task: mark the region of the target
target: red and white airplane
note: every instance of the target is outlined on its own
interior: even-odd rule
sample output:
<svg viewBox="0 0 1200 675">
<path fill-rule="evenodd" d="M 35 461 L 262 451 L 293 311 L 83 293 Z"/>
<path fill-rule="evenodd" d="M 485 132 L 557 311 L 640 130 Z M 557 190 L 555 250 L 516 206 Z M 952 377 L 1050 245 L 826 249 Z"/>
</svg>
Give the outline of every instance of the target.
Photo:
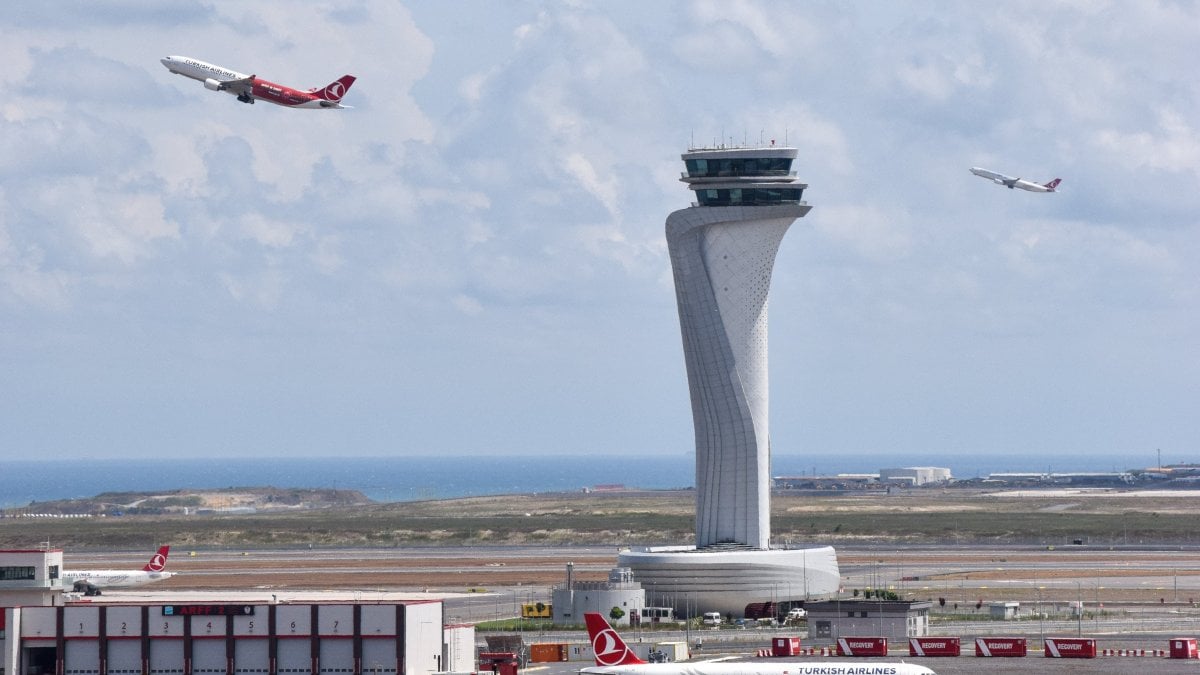
<svg viewBox="0 0 1200 675">
<path fill-rule="evenodd" d="M 1040 184 L 1019 178 L 1009 176 L 978 167 L 971 167 L 970 172 L 1000 185 L 1004 185 L 1010 189 L 1017 188 L 1033 192 L 1057 192 L 1057 186 L 1061 183 L 1061 178 L 1056 178 L 1045 184 Z"/>
<path fill-rule="evenodd" d="M 170 72 L 203 82 L 206 89 L 214 91 L 225 91 L 236 96 L 239 101 L 252 104 L 259 99 L 285 107 L 298 108 L 339 109 L 348 107 L 339 103 L 356 79 L 353 75 L 346 75 L 324 87 L 302 91 L 268 81 L 253 75 L 248 75 L 184 56 L 169 56 L 159 60 Z"/>
<path fill-rule="evenodd" d="M 169 546 L 162 546 L 141 570 L 98 570 L 62 571 L 62 578 L 64 586 L 85 590 L 90 594 L 99 594 L 97 589 L 121 587 L 129 587 L 169 579 L 175 573 L 164 571 L 169 553 Z"/>
<path fill-rule="evenodd" d="M 584 617 L 592 647 L 596 666 L 583 668 L 580 672 L 589 675 L 859 675 L 935 675 L 934 671 L 920 665 L 897 662 L 872 661 L 855 664 L 824 661 L 792 662 L 773 661 L 769 662 L 700 662 L 678 663 L 648 663 L 638 657 L 600 613 L 585 613 Z"/>
</svg>

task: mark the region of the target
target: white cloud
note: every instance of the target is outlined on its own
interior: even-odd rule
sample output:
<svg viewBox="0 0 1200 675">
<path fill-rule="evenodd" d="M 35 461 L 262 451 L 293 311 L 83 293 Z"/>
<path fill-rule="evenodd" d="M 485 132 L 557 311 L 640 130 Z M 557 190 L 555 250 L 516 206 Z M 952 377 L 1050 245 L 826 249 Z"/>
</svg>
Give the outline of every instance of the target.
<svg viewBox="0 0 1200 675">
<path fill-rule="evenodd" d="M 280 270 L 272 268 L 267 268 L 252 274 L 235 274 L 227 272 L 220 273 L 219 277 L 223 286 L 231 298 L 238 302 L 252 305 L 262 309 L 271 310 L 276 308 L 283 296 L 287 280 Z"/>
<path fill-rule="evenodd" d="M 44 254 L 36 245 L 23 250 L 19 249 L 9 233 L 5 224 L 6 198 L 4 191 L 0 189 L 0 307 L 9 304 L 27 305 L 46 310 L 59 311 L 68 307 L 71 279 L 65 272 L 45 269 Z"/>
<path fill-rule="evenodd" d="M 1123 133 L 1110 129 L 1102 129 L 1097 135 L 1095 143 L 1102 149 L 1111 152 L 1114 157 L 1123 158 L 1129 165 L 1140 168 L 1145 167 L 1179 172 L 1190 171 L 1200 177 L 1200 132 L 1193 128 L 1185 117 L 1172 109 L 1162 109 L 1156 112 L 1157 126 L 1152 129 L 1130 133 Z"/>
<path fill-rule="evenodd" d="M 298 234 L 304 234 L 307 228 L 303 223 L 287 222 L 269 218 L 260 213 L 251 213 L 241 217 L 241 226 L 245 236 L 266 247 L 273 248 L 283 248 L 293 245 Z"/>
<path fill-rule="evenodd" d="M 908 229 L 908 215 L 902 211 L 884 209 L 870 206 L 823 204 L 816 216 L 806 216 L 806 221 L 812 220 L 815 230 L 836 244 L 846 247 L 865 259 L 877 262 L 894 261 L 908 256 L 913 245 L 912 236 Z"/>
<path fill-rule="evenodd" d="M 1200 42 L 1200 9 L 1187 3 L 1021 2 L 992 5 L 729 2 L 411 3 L 365 0 L 351 4 L 218 1 L 180 7 L 98 0 L 83 11 L 23 7 L 0 13 L 3 101 L 0 111 L 0 341 L 24 381 L 43 382 L 72 358 L 95 364 L 92 380 L 121 380 L 120 358 L 168 371 L 199 343 L 220 366 L 196 378 L 210 391 L 245 389 L 247 364 L 325 361 L 327 379 L 289 368 L 291 387 L 270 392 L 285 402 L 299 390 L 378 391 L 379 410 L 418 396 L 429 411 L 461 409 L 462 391 L 504 391 L 519 360 L 522 380 L 545 385 L 494 404 L 497 416 L 537 407 L 558 420 L 561 381 L 588 381 L 596 398 L 628 400 L 635 413 L 620 426 L 638 432 L 649 449 L 687 449 L 686 399 L 667 404 L 645 383 L 683 378 L 663 230 L 665 216 L 693 200 L 680 178 L 679 154 L 690 142 L 770 140 L 799 147 L 797 171 L 815 208 L 790 234 L 776 271 L 773 322 L 796 321 L 806 346 L 773 363 L 778 400 L 796 400 L 817 384 L 793 362 L 818 344 L 830 379 L 861 371 L 843 409 L 825 411 L 833 428 L 857 425 L 854 394 L 919 375 L 928 385 L 927 410 L 955 409 L 932 373 L 952 373 L 959 391 L 981 388 L 1002 400 L 1034 395 L 945 361 L 945 346 L 984 353 L 997 370 L 1017 371 L 1046 353 L 1105 354 L 1104 364 L 1136 386 L 1161 390 L 1146 426 L 1184 448 L 1200 439 L 1200 430 L 1168 416 L 1176 401 L 1194 400 L 1200 290 L 1193 270 L 1200 251 L 1200 133 L 1192 116 L 1200 86 L 1183 55 Z M 157 58 L 180 52 L 299 87 L 319 86 L 349 71 L 358 76 L 344 111 L 301 111 L 241 102 L 164 71 Z M 973 163 L 1065 181 L 1056 195 L 1030 195 L 991 186 L 965 172 Z M 0 447 L 77 443 L 0 412 Z M 779 416 L 772 434 L 835 452 L 850 440 Z M 412 446 L 437 451 L 486 443 L 471 430 L 413 429 Z M 124 429 L 143 426 L 63 381 L 52 387 L 79 409 L 99 409 Z M 1089 434 L 1089 421 L 1058 411 L 1083 444 L 1110 449 L 1118 435 Z M 230 409 L 217 402 L 195 422 L 198 444 L 211 440 Z M 564 435 L 612 445 L 611 419 Z M 910 348 L 912 357 L 862 368 L 861 355 Z M 155 362 L 133 348 L 153 331 L 165 357 Z M 60 400 L 19 391 L 22 407 L 56 409 Z M 96 454 L 126 451 L 108 435 L 95 434 Z M 1062 381 L 1092 377 L 1081 363 L 1053 374 Z M 981 419 L 980 447 L 1007 443 Z M 279 447 L 295 441 L 287 414 L 280 414 Z M 938 435 L 916 432 L 908 447 L 935 447 Z M 393 452 L 397 444 L 367 441 L 363 451 Z M 371 380 L 378 372 L 406 374 L 400 384 Z M 362 370 L 337 368 L 352 348 Z M 929 428 L 958 423 L 930 412 Z M 378 427 L 354 435 L 394 439 Z M 325 346 L 297 340 L 318 333 Z"/>
<path fill-rule="evenodd" d="M 483 312 L 483 305 L 476 299 L 462 294 L 454 295 L 453 302 L 454 307 L 460 312 L 469 316 L 474 316 Z"/>
<path fill-rule="evenodd" d="M 173 240 L 179 238 L 178 225 L 166 217 L 161 195 L 126 191 L 121 185 L 90 178 L 75 178 L 39 188 L 28 194 L 30 201 L 46 219 L 46 224 L 60 232 L 73 232 L 77 234 L 81 245 L 96 258 L 111 258 L 126 266 L 131 266 L 154 255 L 156 244 L 162 239 Z"/>
</svg>

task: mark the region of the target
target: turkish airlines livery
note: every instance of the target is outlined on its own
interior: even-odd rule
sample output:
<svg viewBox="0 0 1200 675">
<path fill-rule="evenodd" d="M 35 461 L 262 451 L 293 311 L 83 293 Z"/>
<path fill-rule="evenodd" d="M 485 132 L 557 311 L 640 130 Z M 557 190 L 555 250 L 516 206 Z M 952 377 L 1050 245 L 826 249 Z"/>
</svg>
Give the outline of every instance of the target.
<svg viewBox="0 0 1200 675">
<path fill-rule="evenodd" d="M 618 634 L 599 613 L 585 613 L 585 620 L 593 650 L 596 666 L 583 668 L 580 672 L 595 675 L 935 675 L 933 670 L 919 665 L 896 662 L 800 662 L 737 662 L 647 663 L 635 655 Z"/>
<path fill-rule="evenodd" d="M 298 108 L 339 109 L 349 107 L 340 104 L 342 97 L 346 94 L 356 78 L 350 75 L 346 75 L 324 87 L 301 91 L 261 79 L 254 75 L 248 75 L 184 56 L 169 56 L 159 60 L 170 72 L 201 81 L 207 89 L 214 91 L 225 91 L 236 96 L 239 101 L 252 104 L 259 99 L 285 107 Z"/>
<path fill-rule="evenodd" d="M 91 591 L 95 589 L 107 588 L 130 587 L 164 580 L 171 577 L 174 573 L 164 571 L 170 546 L 162 546 L 141 570 L 98 570 L 62 571 L 63 586 L 80 586 L 82 590 Z"/>
<path fill-rule="evenodd" d="M 1061 178 L 1056 178 L 1045 184 L 1040 184 L 1009 176 L 977 167 L 972 167 L 970 172 L 976 175 L 992 181 L 997 184 L 1006 186 L 1010 189 L 1017 188 L 1033 192 L 1057 192 L 1056 188 L 1061 183 Z"/>
</svg>

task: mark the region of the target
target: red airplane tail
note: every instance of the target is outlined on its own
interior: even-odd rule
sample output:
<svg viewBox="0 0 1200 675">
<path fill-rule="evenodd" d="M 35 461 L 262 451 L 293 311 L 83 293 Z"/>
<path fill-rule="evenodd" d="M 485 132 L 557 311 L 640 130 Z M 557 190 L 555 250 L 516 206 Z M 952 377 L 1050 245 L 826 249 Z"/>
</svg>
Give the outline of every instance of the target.
<svg viewBox="0 0 1200 675">
<path fill-rule="evenodd" d="M 160 572 L 164 570 L 169 552 L 169 545 L 165 545 L 160 547 L 157 552 L 141 570 L 151 572 Z"/>
<path fill-rule="evenodd" d="M 357 78 L 351 75 L 346 75 L 322 88 L 310 90 L 320 99 L 333 102 L 339 102 L 348 91 Z"/>
<path fill-rule="evenodd" d="M 619 635 L 599 613 L 585 613 L 585 620 L 594 655 L 596 667 L 641 664 L 646 663 L 634 653 Z"/>
<path fill-rule="evenodd" d="M 1052 190 L 1056 189 L 1061 182 L 1061 178 L 1056 178 L 1044 185 L 1048 189 Z"/>
</svg>

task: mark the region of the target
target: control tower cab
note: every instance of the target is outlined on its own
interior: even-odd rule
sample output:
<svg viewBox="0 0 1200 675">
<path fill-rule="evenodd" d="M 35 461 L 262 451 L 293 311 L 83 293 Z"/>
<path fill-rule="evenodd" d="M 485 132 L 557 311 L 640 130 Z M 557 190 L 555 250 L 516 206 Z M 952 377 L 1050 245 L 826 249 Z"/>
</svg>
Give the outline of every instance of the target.
<svg viewBox="0 0 1200 675">
<path fill-rule="evenodd" d="M 762 148 L 694 149 L 682 155 L 687 170 L 680 178 L 695 192 L 697 200 L 692 206 L 750 206 L 792 204 L 802 204 L 803 192 L 807 185 L 799 182 L 791 166 L 797 154 L 796 148 L 772 147 Z"/>
</svg>

